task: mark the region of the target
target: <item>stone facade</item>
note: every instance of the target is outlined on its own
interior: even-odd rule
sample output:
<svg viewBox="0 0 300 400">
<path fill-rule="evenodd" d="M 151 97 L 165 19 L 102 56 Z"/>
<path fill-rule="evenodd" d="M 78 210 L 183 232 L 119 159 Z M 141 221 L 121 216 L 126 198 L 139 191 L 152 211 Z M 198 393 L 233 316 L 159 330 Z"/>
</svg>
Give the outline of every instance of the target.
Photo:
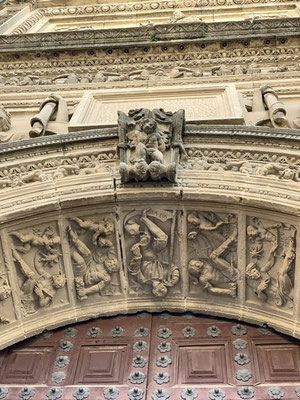
<svg viewBox="0 0 300 400">
<path fill-rule="evenodd" d="M 271 327 L 300 339 L 299 256 L 299 183 L 300 177 L 299 136 L 300 99 L 299 2 L 264 1 L 260 3 L 250 1 L 174 1 L 89 4 L 85 7 L 75 0 L 69 6 L 62 6 L 59 1 L 38 0 L 33 2 L 3 2 L 0 14 L 0 139 L 0 241 L 1 253 L 0 298 L 0 342 L 3 347 L 47 329 L 98 316 L 149 310 L 191 311 L 239 319 Z"/>
</svg>

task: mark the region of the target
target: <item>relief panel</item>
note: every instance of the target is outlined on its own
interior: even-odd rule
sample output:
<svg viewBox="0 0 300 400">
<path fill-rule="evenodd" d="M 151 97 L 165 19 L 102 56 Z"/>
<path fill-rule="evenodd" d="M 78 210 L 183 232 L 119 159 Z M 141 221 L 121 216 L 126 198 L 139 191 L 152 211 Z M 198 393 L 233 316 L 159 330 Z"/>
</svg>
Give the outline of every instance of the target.
<svg viewBox="0 0 300 400">
<path fill-rule="evenodd" d="M 267 220 L 260 219 L 256 217 L 249 217 L 247 220 L 246 234 L 247 238 L 247 246 L 246 255 L 247 263 L 246 268 L 247 290 L 247 299 L 260 304 L 266 304 L 272 307 L 289 309 L 293 307 L 294 287 L 295 254 L 296 244 L 296 229 L 293 225 Z"/>
<path fill-rule="evenodd" d="M 5 263 L 3 259 L 3 250 L 0 242 L 0 249 L 1 253 L 0 262 L 0 330 L 2 330 L 4 326 L 15 320 L 15 315 L 12 298 L 12 291 L 8 277 L 8 276 L 5 270 Z"/>
<path fill-rule="evenodd" d="M 237 221 L 237 217 L 231 214 L 217 213 L 209 211 L 188 211 L 187 218 L 187 250 L 188 258 L 189 290 L 190 295 L 195 296 L 211 294 L 210 295 L 236 298 L 237 294 L 237 240 L 238 234 Z"/>
<path fill-rule="evenodd" d="M 12 243 L 11 249 L 18 280 L 20 298 L 22 312 L 24 316 L 34 314 L 39 310 L 52 306 L 57 307 L 69 302 L 66 287 L 66 277 L 63 267 L 61 245 L 61 239 L 59 235 L 57 225 L 54 223 L 40 225 L 34 228 L 28 228 L 10 232 Z"/>
<path fill-rule="evenodd" d="M 115 220 L 113 213 L 105 216 L 89 217 L 80 218 L 76 217 L 68 219 L 67 233 L 70 245 L 71 257 L 74 275 L 74 281 L 78 299 L 82 301 L 86 300 L 90 295 L 111 296 L 121 294 L 120 263 L 118 257 L 116 237 Z"/>
<path fill-rule="evenodd" d="M 159 298 L 165 297 L 168 295 L 176 295 L 180 294 L 180 283 L 182 271 L 180 269 L 180 253 L 178 235 L 178 231 L 180 225 L 179 220 L 180 216 L 178 210 L 170 210 L 149 208 L 149 209 L 138 210 L 126 213 L 123 219 L 124 238 L 123 242 L 125 258 L 125 264 L 129 282 L 129 289 L 131 294 L 142 294 Z"/>
</svg>

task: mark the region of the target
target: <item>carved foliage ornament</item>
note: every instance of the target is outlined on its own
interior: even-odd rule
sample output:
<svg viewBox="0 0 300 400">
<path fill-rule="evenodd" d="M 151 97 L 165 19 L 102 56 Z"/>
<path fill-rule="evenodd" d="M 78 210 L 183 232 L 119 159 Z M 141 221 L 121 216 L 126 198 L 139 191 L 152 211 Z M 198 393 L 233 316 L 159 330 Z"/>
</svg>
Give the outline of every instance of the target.
<svg viewBox="0 0 300 400">
<path fill-rule="evenodd" d="M 181 155 L 185 154 L 182 140 L 182 136 L 184 124 L 184 111 L 181 110 L 175 113 L 166 112 L 162 109 L 155 109 L 151 111 L 147 109 L 129 110 L 128 116 L 122 112 L 118 112 L 119 118 L 118 122 L 120 165 L 121 182 L 125 183 L 132 180 L 139 182 L 148 180 L 157 181 L 164 179 L 175 182 L 178 163 Z"/>
</svg>

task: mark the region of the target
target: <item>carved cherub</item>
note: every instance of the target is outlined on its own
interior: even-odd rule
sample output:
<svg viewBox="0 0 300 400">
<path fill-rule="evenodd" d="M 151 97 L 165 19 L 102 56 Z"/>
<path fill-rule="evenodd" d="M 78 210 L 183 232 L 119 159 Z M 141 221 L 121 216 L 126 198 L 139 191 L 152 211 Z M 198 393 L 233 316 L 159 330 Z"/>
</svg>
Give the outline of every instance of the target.
<svg viewBox="0 0 300 400">
<path fill-rule="evenodd" d="M 276 237 L 276 234 L 270 230 L 279 229 L 282 225 L 281 223 L 277 223 L 266 226 L 263 226 L 257 218 L 253 218 L 253 223 L 247 226 L 247 234 L 251 243 L 252 243 L 249 250 L 251 258 L 260 258 L 263 253 L 263 241 L 265 240 L 269 242 L 273 242 Z"/>
</svg>

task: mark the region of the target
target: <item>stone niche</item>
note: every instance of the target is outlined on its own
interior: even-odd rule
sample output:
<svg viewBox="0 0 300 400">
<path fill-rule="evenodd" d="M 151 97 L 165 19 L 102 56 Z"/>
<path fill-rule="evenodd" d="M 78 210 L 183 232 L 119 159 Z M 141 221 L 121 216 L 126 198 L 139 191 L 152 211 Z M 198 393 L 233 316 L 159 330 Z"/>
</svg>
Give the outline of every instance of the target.
<svg viewBox="0 0 300 400">
<path fill-rule="evenodd" d="M 160 108 L 174 112 L 180 109 L 185 109 L 186 122 L 201 123 L 206 123 L 233 124 L 242 125 L 244 122 L 242 111 L 237 91 L 234 84 L 226 85 L 211 85 L 206 87 L 194 85 L 190 86 L 171 88 L 169 87 L 128 89 L 118 89 L 90 91 L 83 96 L 73 116 L 70 121 L 69 131 L 76 131 L 86 129 L 92 129 L 98 127 L 110 127 L 116 125 L 115 110 L 122 111 L 126 113 L 132 109 L 147 108 L 151 109 Z"/>
</svg>

